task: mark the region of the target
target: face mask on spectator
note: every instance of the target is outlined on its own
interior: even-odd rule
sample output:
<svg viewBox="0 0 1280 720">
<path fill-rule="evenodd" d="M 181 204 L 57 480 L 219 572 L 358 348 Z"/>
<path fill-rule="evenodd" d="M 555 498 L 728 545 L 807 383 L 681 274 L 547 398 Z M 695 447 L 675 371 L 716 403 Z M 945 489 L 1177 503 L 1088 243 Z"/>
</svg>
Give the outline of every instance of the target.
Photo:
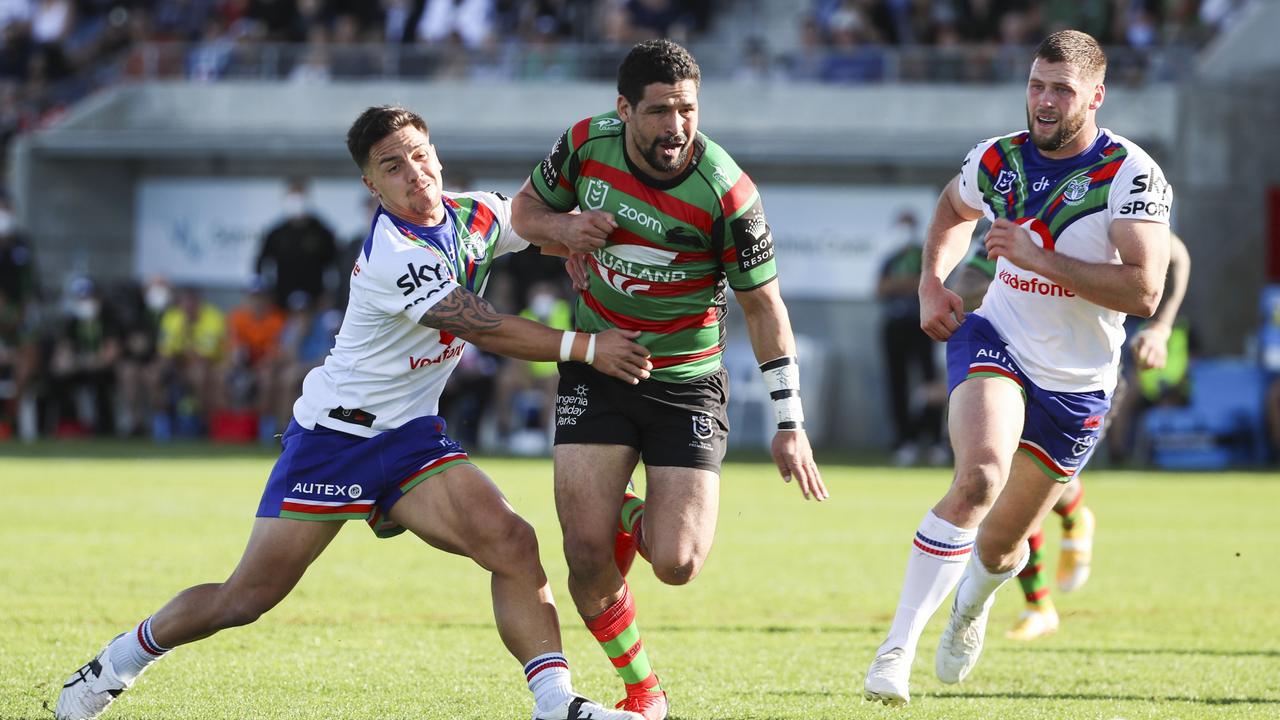
<svg viewBox="0 0 1280 720">
<path fill-rule="evenodd" d="M 159 312 L 165 309 L 169 304 L 171 298 L 169 289 L 163 285 L 152 285 L 146 289 L 144 300 L 149 310 L 153 312 Z"/>
<path fill-rule="evenodd" d="M 536 316 L 547 319 L 554 305 L 555 299 L 554 295 L 547 293 L 538 293 L 531 298 L 530 303 L 530 309 Z"/>
<path fill-rule="evenodd" d="M 304 196 L 296 193 L 291 193 L 285 196 L 282 205 L 285 215 L 290 218 L 300 218 L 306 214 L 306 201 Z"/>
<path fill-rule="evenodd" d="M 98 301 L 92 298 L 84 298 L 75 301 L 72 306 L 72 313 L 78 320 L 85 321 L 92 320 L 97 317 L 99 309 L 99 305 Z"/>
</svg>

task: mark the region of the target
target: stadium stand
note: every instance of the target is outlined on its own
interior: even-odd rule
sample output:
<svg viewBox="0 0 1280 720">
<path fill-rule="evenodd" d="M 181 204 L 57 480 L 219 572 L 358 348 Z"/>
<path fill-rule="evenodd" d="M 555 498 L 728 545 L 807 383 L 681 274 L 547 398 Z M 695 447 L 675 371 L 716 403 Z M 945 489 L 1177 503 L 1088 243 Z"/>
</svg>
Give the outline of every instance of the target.
<svg viewBox="0 0 1280 720">
<path fill-rule="evenodd" d="M 512 191 L 565 122 L 608 108 L 616 59 L 635 40 L 665 34 L 691 46 L 704 66 L 704 129 L 738 156 L 762 185 L 780 243 L 790 242 L 797 332 L 819 339 L 812 367 L 825 367 L 821 395 L 830 444 L 862 448 L 888 442 L 880 399 L 862 391 L 884 373 L 874 349 L 861 341 L 878 325 L 874 304 L 857 283 L 826 293 L 803 292 L 825 284 L 807 276 L 841 251 L 863 263 L 884 249 L 854 237 L 823 245 L 824 228 L 790 228 L 793 189 L 822 187 L 821 202 L 837 208 L 870 186 L 888 192 L 937 191 L 972 142 L 1010 124 L 1001 108 L 1016 107 L 1029 46 L 1046 33 L 1070 24 L 1105 38 L 1113 65 L 1105 122 L 1152 149 L 1180 189 L 1181 216 L 1207 280 L 1193 277 L 1193 297 L 1211 297 L 1222 278 L 1249 263 L 1234 257 L 1201 259 L 1194 244 L 1208 232 L 1213 203 L 1229 196 L 1242 258 L 1262 244 L 1248 208 L 1229 189 L 1241 179 L 1202 171 L 1218 137 L 1231 132 L 1231 103 L 1255 102 L 1257 118 L 1280 115 L 1249 48 L 1276 8 L 1240 0 L 1169 0 L 1132 2 L 819 0 L 806 4 L 763 0 L 609 0 L 469 0 L 459 3 L 432 0 L 164 1 L 49 0 L 0 3 L 0 130 L 14 231 L 30 237 L 29 253 L 40 269 L 35 287 L 1 305 L 0 354 L 0 437 L 19 433 L 28 438 L 56 432 L 44 359 L 53 328 L 72 312 L 71 279 L 88 276 L 99 286 L 124 348 L 115 386 L 113 432 L 139 435 L 167 429 L 147 419 L 151 407 L 190 408 L 190 394 L 157 389 L 151 360 L 162 309 L 145 304 L 141 285 L 198 286 L 223 312 L 235 305 L 251 267 L 223 275 L 206 257 L 208 278 L 196 283 L 183 268 L 156 267 L 139 250 L 167 193 L 191 181 L 194 193 L 246 182 L 272 199 L 284 195 L 287 175 L 309 177 L 336 213 L 365 211 L 340 189 L 353 180 L 338 136 L 354 110 L 393 99 L 426 109 L 434 133 L 449 137 L 446 182 L 459 170 Z M 192 215 L 168 227 L 175 241 L 257 244 L 274 216 L 266 212 L 254 227 L 203 227 L 209 216 Z M 1249 327 L 1241 321 L 1205 323 L 1207 351 L 1237 355 Z M 342 290 L 340 283 L 305 302 L 315 317 L 333 318 Z M 188 412 L 185 426 L 172 416 L 167 431 L 208 432 L 210 417 Z M 285 387 L 313 360 L 311 343 L 296 363 L 280 362 Z M 254 399 L 248 403 L 279 426 L 286 402 Z M 474 116 L 497 96 L 521 113 Z M 1231 96 L 1230 103 L 1194 103 L 1201 91 Z M 1227 147 L 1228 157 L 1259 158 L 1265 151 Z M 361 231 L 347 219 L 334 232 L 344 239 Z M 1269 171 L 1249 166 L 1245 175 L 1265 184 Z"/>
</svg>

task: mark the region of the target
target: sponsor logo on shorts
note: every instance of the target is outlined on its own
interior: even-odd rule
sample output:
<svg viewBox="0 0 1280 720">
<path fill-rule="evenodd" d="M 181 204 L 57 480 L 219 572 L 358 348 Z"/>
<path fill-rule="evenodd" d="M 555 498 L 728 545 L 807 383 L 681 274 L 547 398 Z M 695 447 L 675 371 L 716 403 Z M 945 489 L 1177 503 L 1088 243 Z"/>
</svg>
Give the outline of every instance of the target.
<svg viewBox="0 0 1280 720">
<path fill-rule="evenodd" d="M 1085 419 L 1082 424 L 1082 429 L 1088 430 L 1101 428 L 1103 415 L 1096 415 L 1094 416 L 1090 416 Z"/>
<path fill-rule="evenodd" d="M 585 413 L 588 407 L 588 396 L 589 387 L 582 383 L 574 387 L 574 395 L 558 395 L 556 407 L 556 426 L 576 426 L 579 417 Z"/>
<path fill-rule="evenodd" d="M 351 499 L 358 499 L 362 494 L 362 487 L 358 485 L 352 485 L 348 486 L 308 482 L 304 483 L 300 482 L 294 485 L 290 492 L 311 495 L 319 495 L 331 497 L 345 497 Z"/>
</svg>

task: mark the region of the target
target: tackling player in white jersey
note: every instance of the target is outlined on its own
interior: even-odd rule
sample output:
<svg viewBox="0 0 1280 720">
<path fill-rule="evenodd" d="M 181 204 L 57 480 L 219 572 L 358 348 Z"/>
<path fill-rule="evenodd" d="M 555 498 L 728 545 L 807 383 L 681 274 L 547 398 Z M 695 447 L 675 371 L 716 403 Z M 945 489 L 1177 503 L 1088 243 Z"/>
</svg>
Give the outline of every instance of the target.
<svg viewBox="0 0 1280 720">
<path fill-rule="evenodd" d="M 449 194 L 443 191 L 440 164 L 423 118 L 401 107 L 368 108 L 350 128 L 346 142 L 365 184 L 381 203 L 353 272 L 348 310 L 331 355 L 307 378 L 260 504 L 250 540 L 238 567 L 226 581 L 187 588 L 154 614 L 116 638 L 65 682 L 54 714 L 60 720 L 95 718 L 167 650 L 252 621 L 284 599 L 348 519 L 365 519 L 382 538 L 408 530 L 436 548 L 469 557 L 491 573 L 494 613 L 502 642 L 522 664 L 535 701 L 534 720 L 641 720 L 635 713 L 606 709 L 573 693 L 551 592 L 540 561 L 533 528 L 515 513 L 496 486 L 467 457 L 436 415 L 440 393 L 467 343 L 524 360 L 585 362 L 630 384 L 649 377 L 648 352 L 630 340 L 638 334 L 609 330 L 595 335 L 564 333 L 525 319 L 497 313 L 480 295 L 495 257 L 528 246 L 509 228 L 510 201 L 492 193 Z"/>
<path fill-rule="evenodd" d="M 979 143 L 940 198 L 927 236 L 920 289 L 922 328 L 936 340 L 947 341 L 950 435 L 956 458 L 954 483 L 917 529 L 894 622 L 864 680 L 865 697 L 894 705 L 908 702 L 910 669 L 923 626 L 957 585 L 955 601 L 934 662 L 942 682 L 959 683 L 978 662 L 994 592 L 1026 564 L 1028 538 L 1094 450 L 1115 384 L 1126 312 L 1150 317 L 1160 301 L 1170 249 L 1168 226 L 1171 192 L 1158 166 L 1135 144 L 1097 126 L 1096 115 L 1104 100 L 1106 56 L 1093 38 L 1075 30 L 1051 34 L 1037 49 L 1027 87 L 1028 131 Z M 962 299 L 942 284 L 965 254 L 974 223 L 984 215 L 994 222 L 985 242 L 990 257 L 997 260 L 996 277 L 979 310 L 965 316 Z"/>
</svg>

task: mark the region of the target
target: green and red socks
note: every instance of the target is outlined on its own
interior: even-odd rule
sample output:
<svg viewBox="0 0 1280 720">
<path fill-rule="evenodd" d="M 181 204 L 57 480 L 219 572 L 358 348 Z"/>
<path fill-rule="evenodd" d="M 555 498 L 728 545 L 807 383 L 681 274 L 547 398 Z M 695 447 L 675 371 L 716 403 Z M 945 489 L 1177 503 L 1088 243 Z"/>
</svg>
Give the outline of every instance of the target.
<svg viewBox="0 0 1280 720">
<path fill-rule="evenodd" d="M 585 621 L 588 628 L 602 647 L 625 684 L 627 696 L 645 693 L 662 693 L 661 688 L 644 649 L 636 617 L 636 609 L 628 586 L 624 583 L 622 596 L 601 614 Z"/>
<path fill-rule="evenodd" d="M 1028 608 L 1042 609 L 1049 604 L 1049 590 L 1043 564 L 1044 555 L 1043 551 L 1044 535 L 1042 530 L 1038 530 L 1028 540 L 1029 550 L 1028 559 L 1025 567 L 1017 577 L 1025 598 Z"/>
<path fill-rule="evenodd" d="M 1064 531 L 1069 531 L 1073 529 L 1080 516 L 1080 512 L 1083 508 L 1083 502 L 1084 492 L 1082 484 L 1075 498 L 1064 507 L 1055 506 L 1054 510 L 1062 519 L 1062 527 Z"/>
</svg>

